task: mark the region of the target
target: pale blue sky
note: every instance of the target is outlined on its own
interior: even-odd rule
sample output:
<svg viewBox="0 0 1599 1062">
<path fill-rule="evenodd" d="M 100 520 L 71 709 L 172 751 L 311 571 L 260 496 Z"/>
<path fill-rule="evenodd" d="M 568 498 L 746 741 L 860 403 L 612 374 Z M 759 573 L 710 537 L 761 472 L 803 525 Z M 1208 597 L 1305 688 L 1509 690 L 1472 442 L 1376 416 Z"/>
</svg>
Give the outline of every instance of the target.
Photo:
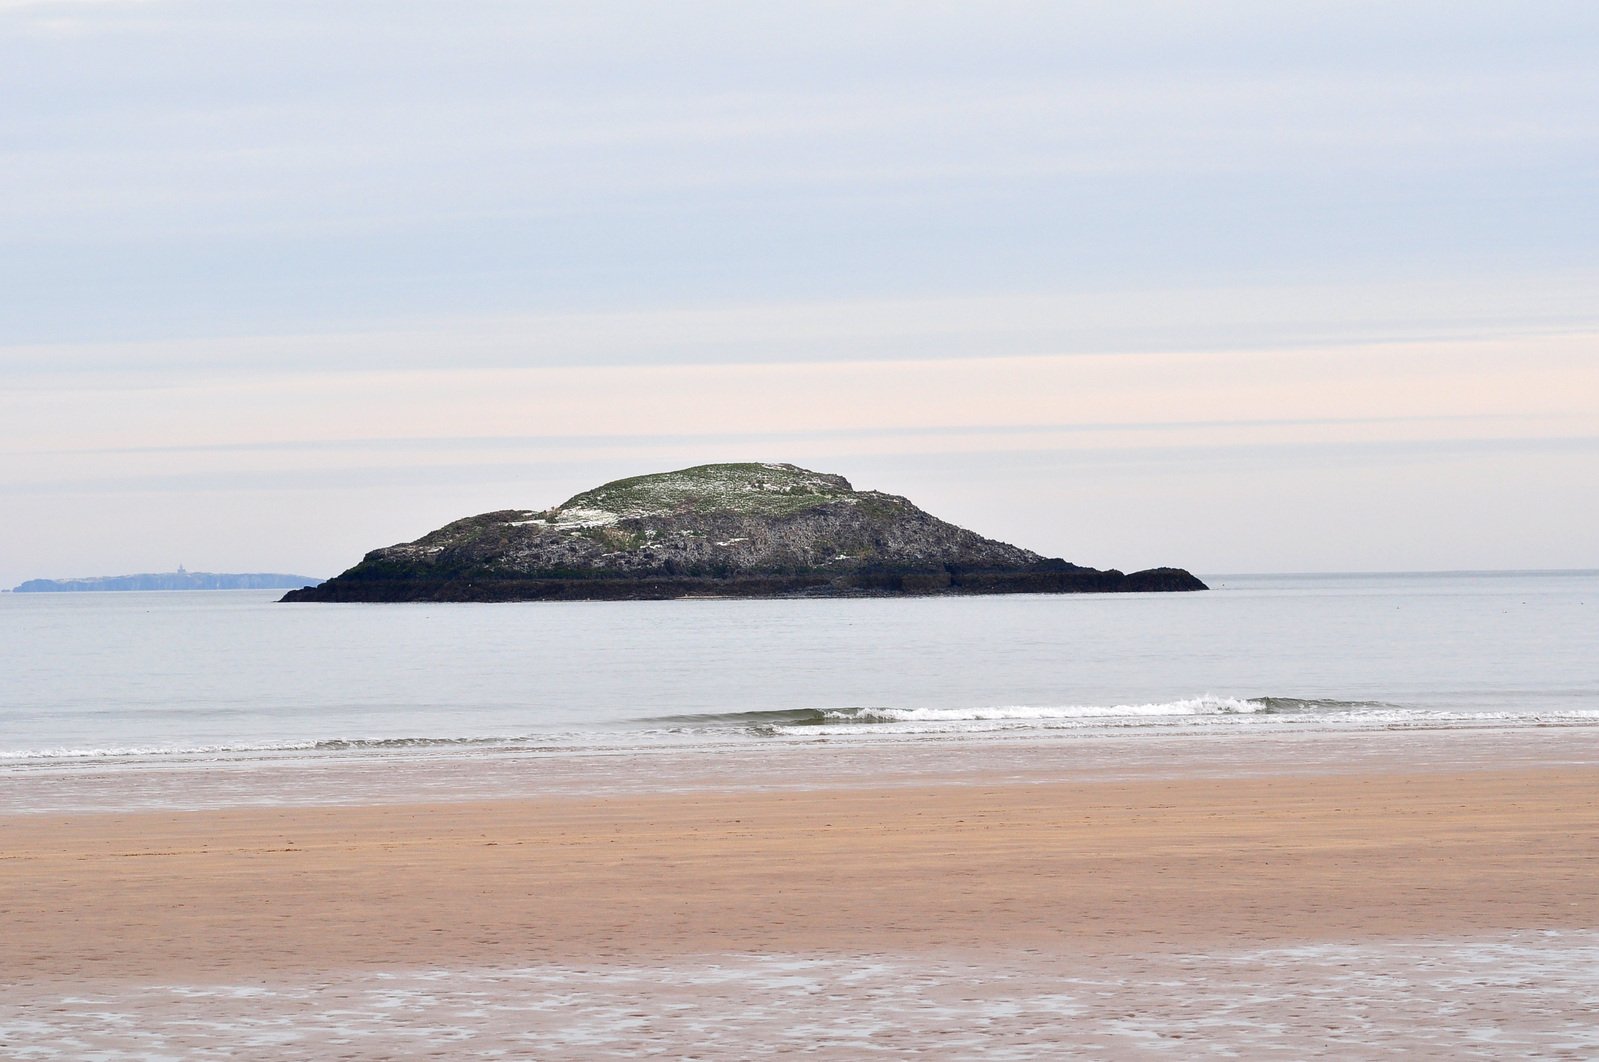
<svg viewBox="0 0 1599 1062">
<path fill-rule="evenodd" d="M 1201 571 L 1593 566 L 1599 453 L 1599 6 L 1587 3 L 410 4 L 0 0 L 0 499 L 0 581 L 157 568 L 340 570 L 368 550 L 486 508 L 543 507 L 602 479 L 711 460 L 794 460 L 898 493 L 983 532 L 1096 566 L 1186 565 Z"/>
</svg>

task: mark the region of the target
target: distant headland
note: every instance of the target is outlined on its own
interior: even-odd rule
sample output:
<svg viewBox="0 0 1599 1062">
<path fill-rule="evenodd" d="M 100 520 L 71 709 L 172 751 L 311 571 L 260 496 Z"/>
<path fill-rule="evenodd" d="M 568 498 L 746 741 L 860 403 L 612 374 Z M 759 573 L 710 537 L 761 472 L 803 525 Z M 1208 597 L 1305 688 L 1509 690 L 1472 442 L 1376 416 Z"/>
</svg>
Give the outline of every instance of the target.
<svg viewBox="0 0 1599 1062">
<path fill-rule="evenodd" d="M 352 568 L 323 584 L 290 591 L 283 601 L 346 602 L 672 599 L 690 597 L 812 597 L 1205 590 L 1205 584 L 1184 569 L 1156 568 L 1130 573 L 1084 567 L 990 539 L 937 519 L 902 497 L 854 489 L 845 478 L 784 464 L 744 463 L 707 465 L 609 482 L 547 510 L 503 510 L 457 520 L 413 542 L 374 550 Z"/>
<path fill-rule="evenodd" d="M 315 578 L 290 574 L 268 573 L 225 573 L 191 572 L 180 566 L 175 572 L 64 579 L 35 579 L 24 582 L 14 588 L 15 593 L 50 592 L 236 590 L 286 589 L 306 586 L 318 582 Z"/>
</svg>

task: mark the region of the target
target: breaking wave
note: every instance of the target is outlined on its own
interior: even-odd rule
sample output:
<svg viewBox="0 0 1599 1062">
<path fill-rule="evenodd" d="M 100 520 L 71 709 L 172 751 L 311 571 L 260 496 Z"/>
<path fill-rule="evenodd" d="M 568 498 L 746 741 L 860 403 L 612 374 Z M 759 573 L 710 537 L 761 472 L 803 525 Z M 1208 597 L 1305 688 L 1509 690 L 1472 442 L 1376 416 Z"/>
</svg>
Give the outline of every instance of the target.
<svg viewBox="0 0 1599 1062">
<path fill-rule="evenodd" d="M 851 737 L 979 734 L 1002 731 L 1225 732 L 1231 728 L 1280 728 L 1385 729 L 1599 725 L 1599 710 L 1466 710 L 1410 706 L 1380 701 L 1270 696 L 1239 697 L 1208 694 L 1166 701 L 1089 704 L 952 707 L 861 706 L 749 710 L 646 717 L 617 728 L 511 735 L 334 737 L 302 741 L 0 749 L 0 764 L 9 768 L 152 759 L 159 762 L 312 757 L 554 753 L 649 747 L 657 744 L 712 743 L 751 737 Z"/>
<path fill-rule="evenodd" d="M 1281 714 L 1399 708 L 1382 702 L 1276 697 L 1245 698 L 1209 695 L 1166 702 L 1096 705 L 1019 705 L 949 708 L 865 706 L 789 709 L 680 715 L 650 718 L 642 722 L 693 727 L 735 726 L 758 727 L 793 727 L 835 725 L 862 725 L 929 722 L 1047 722 L 1053 720 L 1076 720 Z"/>
<path fill-rule="evenodd" d="M 1205 695 L 1168 701 L 1092 704 L 943 707 L 849 706 L 680 715 L 640 720 L 681 733 L 741 730 L 758 735 L 867 735 L 872 727 L 898 734 L 930 734 L 1032 729 L 1204 729 L 1230 725 L 1308 725 L 1401 728 L 1423 726 L 1522 725 L 1581 725 L 1599 723 L 1599 712 L 1451 711 L 1407 706 L 1383 701 L 1271 696 L 1241 697 Z"/>
<path fill-rule="evenodd" d="M 1286 698 L 1246 698 L 1205 696 L 1166 702 L 1104 705 L 1030 706 L 1007 706 L 951 709 L 931 708 L 853 708 L 823 712 L 824 721 L 830 723 L 969 722 L 1076 720 L 1117 718 L 1276 714 L 1342 707 L 1365 707 L 1358 702 L 1309 701 Z"/>
</svg>

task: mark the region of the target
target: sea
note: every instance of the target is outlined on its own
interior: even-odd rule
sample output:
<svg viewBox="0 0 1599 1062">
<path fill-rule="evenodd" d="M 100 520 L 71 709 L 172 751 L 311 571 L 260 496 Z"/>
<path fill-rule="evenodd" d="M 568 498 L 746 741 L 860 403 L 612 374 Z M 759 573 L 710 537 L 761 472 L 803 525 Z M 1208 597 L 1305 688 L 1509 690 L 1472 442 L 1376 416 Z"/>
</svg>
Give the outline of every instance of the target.
<svg viewBox="0 0 1599 1062">
<path fill-rule="evenodd" d="M 1599 571 L 1210 575 L 1205 593 L 887 599 L 384 605 L 278 604 L 274 592 L 0 594 L 0 814 L 482 799 L 547 792 L 644 792 L 944 780 L 1055 780 L 1160 775 L 1239 777 L 1253 770 L 1340 771 L 1360 757 L 1367 767 L 1548 762 L 1551 756 L 1590 766 L 1599 758 Z M 105 980 L 0 988 L 0 1046 L 19 1059 L 117 1061 L 223 1057 L 744 1058 L 759 1050 L 831 1057 L 1270 1057 L 1599 1057 L 1599 926 L 1124 955 L 720 954 L 658 962 L 330 971 L 316 976 L 141 984 Z"/>
<path fill-rule="evenodd" d="M 281 604 L 276 591 L 119 592 L 0 595 L 0 775 L 115 768 L 125 773 L 223 761 L 237 770 L 289 761 L 454 760 L 763 745 L 912 743 L 933 746 L 996 740 L 1434 729 L 1599 726 L 1599 571 L 1483 572 L 1208 576 L 1211 591 L 1194 593 L 895 598 L 459 604 Z"/>
</svg>

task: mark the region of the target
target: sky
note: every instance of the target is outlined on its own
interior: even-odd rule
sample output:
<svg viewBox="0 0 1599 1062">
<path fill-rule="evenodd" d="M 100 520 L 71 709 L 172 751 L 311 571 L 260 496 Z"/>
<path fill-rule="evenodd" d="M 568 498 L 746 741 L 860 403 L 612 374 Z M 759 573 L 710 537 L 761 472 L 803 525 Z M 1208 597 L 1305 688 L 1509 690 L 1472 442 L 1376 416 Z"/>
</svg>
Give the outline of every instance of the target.
<svg viewBox="0 0 1599 1062">
<path fill-rule="evenodd" d="M 365 553 L 478 511 L 545 507 L 609 479 L 715 461 L 789 461 L 899 495 L 973 530 L 1094 567 L 1184 566 L 1200 573 L 1599 567 L 1599 4 L 1338 0 L 1334 2 L 647 3 L 0 0 L 0 583 L 170 569 L 337 574 Z"/>
</svg>

